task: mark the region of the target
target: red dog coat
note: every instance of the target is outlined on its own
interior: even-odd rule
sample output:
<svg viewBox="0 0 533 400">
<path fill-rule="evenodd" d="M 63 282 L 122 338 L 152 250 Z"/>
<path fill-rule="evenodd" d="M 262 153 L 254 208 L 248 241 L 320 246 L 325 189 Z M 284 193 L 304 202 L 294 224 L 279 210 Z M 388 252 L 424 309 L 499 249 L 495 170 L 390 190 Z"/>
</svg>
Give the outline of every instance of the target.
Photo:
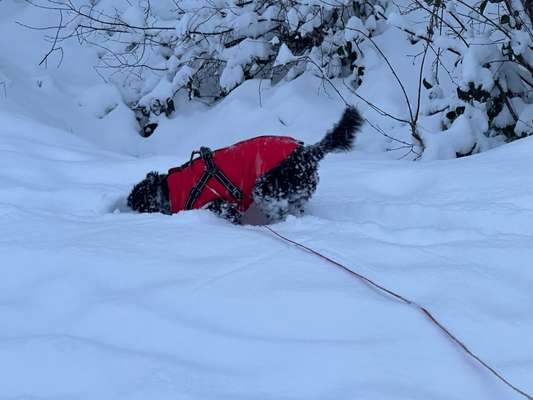
<svg viewBox="0 0 533 400">
<path fill-rule="evenodd" d="M 216 199 L 222 199 L 231 203 L 237 203 L 240 211 L 245 212 L 253 201 L 252 192 L 256 180 L 277 166 L 284 160 L 288 158 L 302 143 L 291 137 L 269 136 L 262 136 L 239 142 L 228 147 L 217 150 L 213 152 L 206 148 L 201 148 L 201 156 L 179 167 L 169 169 L 167 180 L 172 214 L 187 209 L 198 209 Z"/>
</svg>

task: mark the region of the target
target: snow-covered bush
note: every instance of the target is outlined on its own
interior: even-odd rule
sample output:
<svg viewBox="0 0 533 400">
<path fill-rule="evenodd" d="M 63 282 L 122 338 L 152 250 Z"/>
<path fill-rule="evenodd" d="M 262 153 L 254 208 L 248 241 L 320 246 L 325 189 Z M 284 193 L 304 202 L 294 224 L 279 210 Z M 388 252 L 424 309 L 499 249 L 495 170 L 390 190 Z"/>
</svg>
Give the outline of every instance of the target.
<svg viewBox="0 0 533 400">
<path fill-rule="evenodd" d="M 417 149 L 415 158 L 444 158 L 465 156 L 490 147 L 495 143 L 513 140 L 533 134 L 533 2 L 526 0 L 276 0 L 163 0 L 156 2 L 141 0 L 41 0 L 41 5 L 61 14 L 54 43 L 74 37 L 97 52 L 99 63 L 96 67 L 106 81 L 115 84 L 130 107 L 135 111 L 143 136 L 151 135 L 161 119 L 169 116 L 186 101 L 193 99 L 209 104 L 219 101 L 245 81 L 251 79 L 270 79 L 274 85 L 293 79 L 307 72 L 356 91 L 364 79 L 366 55 L 375 53 L 394 75 L 393 84 L 400 90 L 400 109 L 407 107 L 408 113 L 396 116 L 354 93 L 361 101 L 380 114 L 380 118 L 391 118 L 403 128 L 408 126 L 411 137 L 398 140 L 402 148 Z M 381 48 L 385 44 L 377 36 L 390 29 L 397 29 L 413 47 L 413 71 L 408 82 L 402 82 Z"/>
<path fill-rule="evenodd" d="M 404 12 L 425 14 L 428 19 L 433 18 L 435 22 L 430 35 L 410 32 L 412 43 L 427 42 L 432 49 L 433 61 L 431 72 L 423 79 L 428 96 L 427 114 L 441 114 L 443 133 L 451 136 L 449 132 L 454 132 L 455 137 L 460 132 L 467 137 L 455 142 L 463 144 L 454 148 L 457 156 L 467 155 L 482 150 L 484 137 L 500 137 L 507 141 L 513 140 L 533 134 L 532 106 L 533 102 L 533 42 L 531 10 L 526 8 L 526 1 L 514 0 L 484 0 L 480 1 L 462 0 L 443 1 L 439 0 L 414 1 L 414 7 Z M 465 125 L 465 119 L 471 122 Z"/>
<path fill-rule="evenodd" d="M 357 64 L 360 57 L 358 45 L 365 35 L 372 36 L 380 29 L 387 0 L 334 0 L 327 2 L 315 0 L 182 0 L 151 2 L 143 0 L 133 1 L 91 0 L 54 0 L 53 5 L 71 16 L 67 26 L 82 42 L 94 46 L 98 51 L 100 62 L 99 69 L 106 78 L 120 85 L 127 100 L 136 112 L 145 136 L 153 132 L 161 115 L 171 115 L 179 97 L 194 98 L 211 103 L 224 97 L 244 81 L 253 78 L 271 79 L 276 83 L 282 80 L 293 79 L 309 69 L 316 70 L 330 78 L 343 77 L 354 87 L 361 83 L 365 68 Z"/>
</svg>

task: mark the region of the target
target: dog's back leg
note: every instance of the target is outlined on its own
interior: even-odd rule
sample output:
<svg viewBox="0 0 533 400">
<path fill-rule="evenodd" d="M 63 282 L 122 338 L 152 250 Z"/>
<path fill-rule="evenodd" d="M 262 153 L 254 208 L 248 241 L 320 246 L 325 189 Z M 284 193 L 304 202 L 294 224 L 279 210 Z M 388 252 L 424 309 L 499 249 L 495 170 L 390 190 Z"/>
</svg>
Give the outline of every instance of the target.
<svg viewBox="0 0 533 400">
<path fill-rule="evenodd" d="M 284 220 L 287 216 L 289 212 L 289 205 L 285 190 L 280 186 L 278 181 L 272 175 L 268 174 L 257 180 L 252 193 L 254 202 L 258 209 L 268 221 L 270 223 Z"/>
<path fill-rule="evenodd" d="M 303 213 L 304 205 L 311 197 L 316 189 L 318 181 L 318 171 L 317 173 L 319 159 L 313 153 L 314 149 L 310 146 L 304 147 L 302 146 L 293 153 L 289 158 L 285 160 L 278 166 L 257 180 L 253 190 L 253 198 L 258 207 L 272 223 L 273 222 L 285 219 L 288 214 L 300 215 Z"/>
</svg>

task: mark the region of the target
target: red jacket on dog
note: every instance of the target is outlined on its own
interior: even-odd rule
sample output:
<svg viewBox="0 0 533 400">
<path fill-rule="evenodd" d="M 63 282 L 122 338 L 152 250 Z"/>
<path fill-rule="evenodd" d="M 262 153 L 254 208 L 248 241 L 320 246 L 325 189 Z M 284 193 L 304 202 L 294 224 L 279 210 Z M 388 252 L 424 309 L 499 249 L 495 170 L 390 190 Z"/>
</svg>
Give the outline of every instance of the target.
<svg viewBox="0 0 533 400">
<path fill-rule="evenodd" d="M 253 201 L 252 196 L 252 190 L 257 179 L 280 164 L 284 160 L 288 158 L 302 143 L 293 138 L 277 136 L 261 136 L 236 143 L 229 147 L 223 148 L 212 152 L 206 148 L 200 149 L 201 157 L 169 170 L 167 180 L 171 212 L 176 213 L 183 210 L 192 209 L 197 209 L 216 199 L 220 199 L 238 204 L 239 210 L 245 212 Z"/>
</svg>

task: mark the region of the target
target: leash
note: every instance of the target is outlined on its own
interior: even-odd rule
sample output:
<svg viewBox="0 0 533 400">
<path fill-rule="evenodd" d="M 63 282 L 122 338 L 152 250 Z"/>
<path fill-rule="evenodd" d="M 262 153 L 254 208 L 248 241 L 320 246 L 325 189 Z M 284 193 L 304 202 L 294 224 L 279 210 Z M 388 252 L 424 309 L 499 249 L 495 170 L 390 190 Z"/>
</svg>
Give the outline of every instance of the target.
<svg viewBox="0 0 533 400">
<path fill-rule="evenodd" d="M 291 239 L 287 238 L 268 226 L 264 225 L 263 228 L 269 231 L 279 239 L 296 247 L 304 251 L 314 255 L 332 264 L 362 281 L 383 294 L 389 295 L 398 301 L 414 308 L 423 314 L 432 324 L 436 326 L 453 342 L 460 347 L 463 351 L 507 386 L 528 400 L 533 400 L 533 396 L 520 389 L 511 383 L 492 367 L 472 351 L 432 314 L 428 309 L 414 301 L 407 298 L 377 283 L 361 274 L 350 269 L 346 266 L 323 254 L 311 248 Z"/>
</svg>

